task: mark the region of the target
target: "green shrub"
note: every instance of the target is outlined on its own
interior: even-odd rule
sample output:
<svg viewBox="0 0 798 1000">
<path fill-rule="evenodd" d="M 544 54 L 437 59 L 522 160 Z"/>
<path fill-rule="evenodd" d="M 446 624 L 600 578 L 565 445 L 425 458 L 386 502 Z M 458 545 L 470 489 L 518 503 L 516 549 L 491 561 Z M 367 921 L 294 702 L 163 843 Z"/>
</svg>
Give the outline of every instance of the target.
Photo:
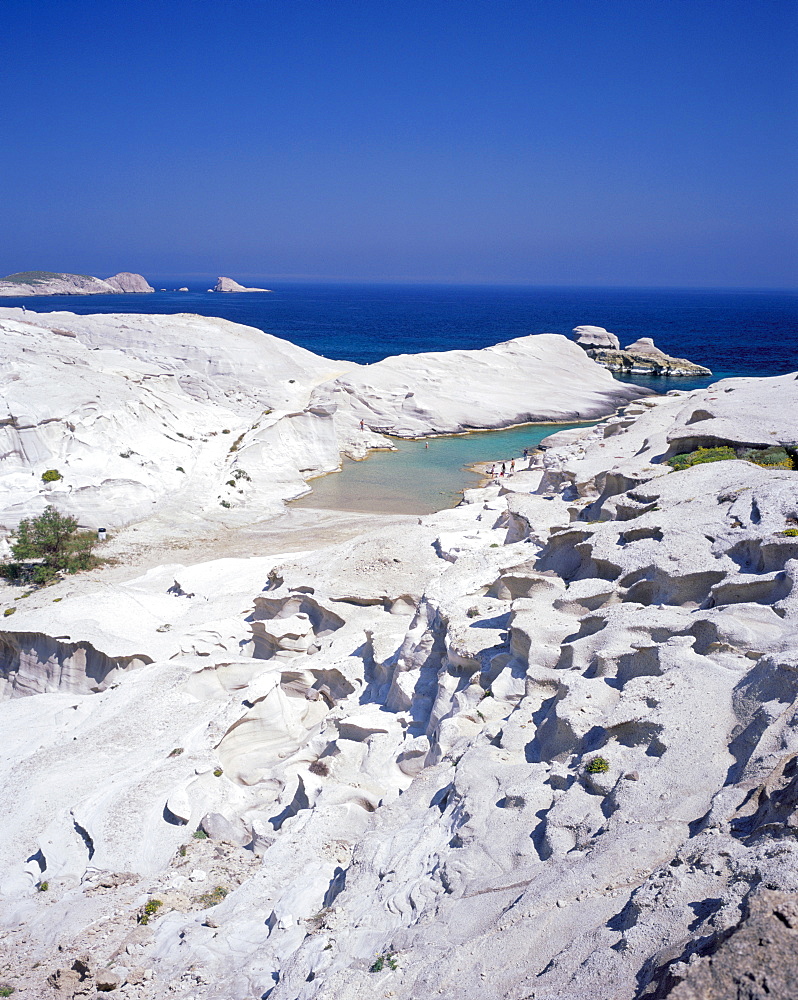
<svg viewBox="0 0 798 1000">
<path fill-rule="evenodd" d="M 41 477 L 42 481 L 46 483 L 51 482 L 59 481 L 63 478 L 59 471 L 55 469 L 51 469 L 44 472 Z"/>
<path fill-rule="evenodd" d="M 100 562 L 93 555 L 93 548 L 97 540 L 95 532 L 77 532 L 78 522 L 74 517 L 60 514 L 53 506 L 47 506 L 39 517 L 22 520 L 14 534 L 11 549 L 15 562 L 3 567 L 3 576 L 23 580 L 32 579 L 34 583 L 45 584 L 62 571 L 72 573 L 91 568 Z M 34 559 L 42 559 L 43 563 L 30 567 L 21 567 L 20 563 Z"/>
<path fill-rule="evenodd" d="M 590 774 L 599 774 L 608 772 L 610 768 L 609 762 L 603 757 L 597 756 L 588 762 L 585 768 L 586 772 Z"/>
<path fill-rule="evenodd" d="M 221 777 L 223 774 L 223 769 L 220 767 L 218 767 L 214 769 L 213 774 L 215 777 Z"/>
<path fill-rule="evenodd" d="M 15 988 L 8 986 L 0 986 L 0 997 L 6 998 L 12 996 L 15 992 Z"/>
<path fill-rule="evenodd" d="M 793 470 L 794 466 L 793 460 L 784 448 L 780 446 L 773 446 L 763 449 L 751 449 L 740 452 L 740 457 L 754 464 L 768 468 L 781 468 Z"/>
<path fill-rule="evenodd" d="M 386 952 L 386 953 L 378 955 L 370 968 L 370 972 L 375 973 L 382 971 L 386 966 L 394 971 L 398 968 L 398 962 L 393 952 Z"/>
<path fill-rule="evenodd" d="M 45 892 L 49 890 L 49 882 L 45 880 L 39 883 L 37 888 L 39 892 Z"/>
<path fill-rule="evenodd" d="M 203 830 L 199 829 L 194 832 L 193 837 L 195 839 L 201 840 L 208 839 L 208 834 Z"/>
<path fill-rule="evenodd" d="M 251 477 L 244 469 L 238 468 L 233 473 L 233 479 L 237 481 L 243 479 L 247 481 L 251 482 Z"/>
<path fill-rule="evenodd" d="M 674 456 L 665 462 L 675 471 L 681 471 L 694 465 L 717 461 L 741 459 L 766 468 L 781 468 L 792 470 L 796 467 L 792 458 L 783 446 L 773 446 L 766 448 L 735 449 L 730 446 L 718 446 L 707 448 L 700 448 L 692 452 Z"/>
<path fill-rule="evenodd" d="M 224 500 L 220 500 L 220 505 L 224 507 L 225 508 L 232 508 L 232 504 L 228 501 L 223 499 Z"/>
<path fill-rule="evenodd" d="M 216 886 L 213 890 L 196 897 L 195 902 L 206 908 L 216 905 L 221 902 L 228 894 L 229 890 L 222 886 Z"/>
<path fill-rule="evenodd" d="M 182 473 L 185 474 L 185 471 L 183 467 L 179 466 L 174 470 Z"/>
<path fill-rule="evenodd" d="M 149 923 L 150 918 L 156 914 L 158 910 L 163 904 L 161 900 L 155 899 L 150 899 L 145 905 L 142 911 L 137 918 L 139 924 L 145 925 Z"/>
<path fill-rule="evenodd" d="M 231 487 L 235 487 L 236 485 L 236 481 L 232 479 L 230 480 L 225 484 Z"/>
<path fill-rule="evenodd" d="M 181 747 L 176 747 L 167 755 L 171 758 L 181 755 L 185 750 Z"/>
<path fill-rule="evenodd" d="M 791 537 L 798 537 L 798 529 L 794 528 L 789 529 L 785 529 L 780 533 L 784 536 Z"/>
<path fill-rule="evenodd" d="M 733 448 L 726 446 L 708 448 L 702 448 L 690 453 L 675 456 L 667 460 L 667 464 L 675 471 L 680 471 L 698 464 L 728 460 L 735 460 L 737 456 Z"/>
<path fill-rule="evenodd" d="M 3 613 L 4 617 L 7 617 L 13 614 L 17 609 L 13 607 L 11 608 L 5 609 Z"/>
</svg>

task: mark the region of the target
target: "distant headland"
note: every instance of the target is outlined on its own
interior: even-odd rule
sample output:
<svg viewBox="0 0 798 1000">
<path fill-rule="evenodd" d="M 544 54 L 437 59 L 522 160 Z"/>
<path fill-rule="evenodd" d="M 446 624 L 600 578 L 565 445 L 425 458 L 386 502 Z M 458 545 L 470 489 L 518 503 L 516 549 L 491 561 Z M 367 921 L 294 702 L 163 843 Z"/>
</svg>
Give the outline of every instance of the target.
<svg viewBox="0 0 798 1000">
<path fill-rule="evenodd" d="M 155 290 L 142 275 L 129 272 L 121 272 L 106 279 L 102 279 L 88 275 L 40 271 L 27 271 L 9 275 L 0 280 L 0 296 L 65 295 L 113 294 L 130 293 L 151 293 Z"/>
</svg>

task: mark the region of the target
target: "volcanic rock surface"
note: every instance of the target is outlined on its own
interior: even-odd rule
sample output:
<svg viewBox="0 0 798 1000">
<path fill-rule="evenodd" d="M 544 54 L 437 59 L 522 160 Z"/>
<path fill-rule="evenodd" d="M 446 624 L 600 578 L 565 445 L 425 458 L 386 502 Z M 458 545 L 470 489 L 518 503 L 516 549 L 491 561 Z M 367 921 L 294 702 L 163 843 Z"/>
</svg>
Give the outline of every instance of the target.
<svg viewBox="0 0 798 1000">
<path fill-rule="evenodd" d="M 3 977 L 24 1000 L 108 991 L 140 1000 L 172 996 L 210 1000 L 368 1000 L 377 998 L 467 1000 L 789 997 L 795 981 L 798 878 L 798 473 L 733 459 L 671 472 L 663 459 L 692 445 L 702 425 L 714 442 L 735 423 L 738 437 L 791 446 L 798 380 L 786 377 L 721 382 L 705 390 L 637 400 L 596 426 L 556 437 L 518 473 L 467 492 L 462 506 L 417 519 L 407 517 L 332 546 L 310 530 L 305 551 L 84 574 L 20 599 L 4 633 L 0 872 Z M 186 367 L 199 371 L 203 328 L 193 316 L 194 328 Z M 220 354 L 218 376 L 224 393 L 230 354 Z M 348 390 L 363 373 L 350 368 L 340 391 Z M 288 351 L 280 361 L 287 375 L 299 359 Z M 118 346 L 113 364 L 130 371 Z M 312 376 L 326 380 L 323 358 Z"/>
<path fill-rule="evenodd" d="M 105 280 L 87 275 L 37 271 L 12 274 L 0 280 L 0 296 L 67 295 L 109 294 L 122 293 L 148 293 L 155 291 L 142 275 L 129 272 L 121 272 Z"/>
</svg>

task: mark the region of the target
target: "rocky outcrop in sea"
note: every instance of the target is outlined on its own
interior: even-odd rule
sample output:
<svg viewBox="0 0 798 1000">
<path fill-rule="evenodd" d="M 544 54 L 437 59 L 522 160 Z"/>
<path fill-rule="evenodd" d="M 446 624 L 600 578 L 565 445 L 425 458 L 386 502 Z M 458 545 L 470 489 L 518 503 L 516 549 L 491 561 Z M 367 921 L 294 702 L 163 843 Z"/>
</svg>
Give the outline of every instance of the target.
<svg viewBox="0 0 798 1000">
<path fill-rule="evenodd" d="M 240 284 L 231 278 L 225 277 L 218 277 L 216 286 L 211 290 L 215 292 L 235 293 L 244 292 L 267 292 L 271 291 L 270 289 L 247 287 Z"/>
<path fill-rule="evenodd" d="M 707 376 L 712 374 L 711 370 L 682 358 L 676 358 L 668 355 L 655 346 L 652 338 L 648 337 L 641 338 L 621 350 L 617 336 L 600 327 L 590 326 L 580 326 L 573 329 L 577 342 L 594 361 L 611 371 L 628 375 L 675 376 Z"/>
<path fill-rule="evenodd" d="M 67 295 L 109 294 L 120 293 L 148 293 L 155 291 L 142 275 L 129 272 L 121 272 L 107 279 L 102 279 L 87 275 L 38 271 L 14 273 L 0 280 L 0 296 Z"/>
</svg>

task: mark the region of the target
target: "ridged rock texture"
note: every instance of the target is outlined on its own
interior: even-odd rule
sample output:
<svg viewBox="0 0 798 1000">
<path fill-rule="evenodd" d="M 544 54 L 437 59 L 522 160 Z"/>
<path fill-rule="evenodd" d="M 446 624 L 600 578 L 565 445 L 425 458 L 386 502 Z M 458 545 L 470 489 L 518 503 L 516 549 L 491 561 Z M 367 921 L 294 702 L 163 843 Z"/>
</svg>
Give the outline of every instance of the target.
<svg viewBox="0 0 798 1000">
<path fill-rule="evenodd" d="M 102 279 L 85 275 L 36 271 L 13 274 L 0 279 L 0 296 L 69 295 L 107 294 L 126 293 L 148 293 L 155 291 L 142 275 L 129 272 L 121 272 L 107 279 Z"/>
<path fill-rule="evenodd" d="M 370 1000 L 374 997 L 514 1000 L 753 997 L 785 1000 L 794 995 L 798 888 L 798 522 L 797 472 L 734 459 L 669 472 L 667 457 L 709 441 L 793 446 L 797 377 L 723 381 L 705 390 L 637 400 L 596 426 L 556 436 L 516 474 L 467 492 L 462 506 L 420 518 L 406 517 L 336 545 L 310 533 L 304 552 L 157 567 L 111 586 L 103 572 L 64 582 L 18 602 L 7 647 L 0 799 L 6 827 L 0 849 L 4 974 L 22 997 L 77 996 L 113 981 L 135 1000 L 180 996 L 209 1000 Z M 85 677 L 108 673 L 87 691 L 79 671 L 53 669 L 87 641 Z M 10 684 L 22 647 L 28 649 L 24 687 Z"/>
</svg>

